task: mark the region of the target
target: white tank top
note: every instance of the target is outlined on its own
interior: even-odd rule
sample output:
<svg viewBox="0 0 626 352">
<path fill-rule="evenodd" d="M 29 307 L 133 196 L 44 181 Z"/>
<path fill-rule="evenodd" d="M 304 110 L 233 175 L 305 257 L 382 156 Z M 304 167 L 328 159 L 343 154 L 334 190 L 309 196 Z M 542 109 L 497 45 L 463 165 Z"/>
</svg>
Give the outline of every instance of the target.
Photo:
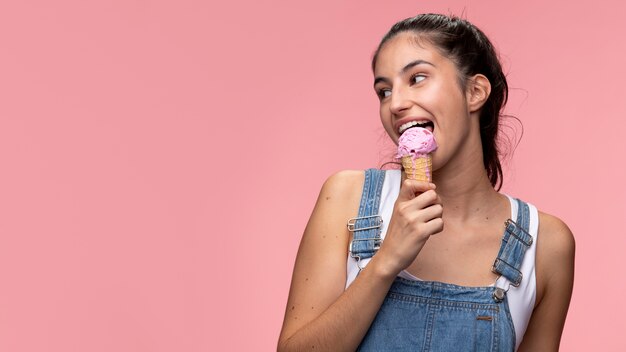
<svg viewBox="0 0 626 352">
<path fill-rule="evenodd" d="M 535 259 L 538 228 L 538 211 L 534 205 L 527 203 L 530 211 L 529 233 L 533 238 L 533 244 L 526 250 L 520 271 L 524 277 L 518 287 L 511 285 L 510 281 L 501 275 L 492 286 L 503 288 L 507 293 L 509 307 L 516 334 L 516 349 L 519 347 L 525 332 L 534 307 L 536 295 Z M 392 213 L 394 205 L 399 193 L 401 180 L 401 170 L 387 170 L 381 194 L 379 213 L 383 219 L 381 236 L 384 240 Z M 359 270 L 355 259 L 348 255 L 347 266 L 347 275 L 346 288 L 354 281 Z M 518 208 L 517 203 L 511 196 L 505 195 L 510 199 L 511 209 L 511 219 L 516 220 Z M 403 269 L 398 276 L 411 280 L 421 280 Z M 371 259 L 362 259 L 360 265 L 363 269 Z"/>
</svg>

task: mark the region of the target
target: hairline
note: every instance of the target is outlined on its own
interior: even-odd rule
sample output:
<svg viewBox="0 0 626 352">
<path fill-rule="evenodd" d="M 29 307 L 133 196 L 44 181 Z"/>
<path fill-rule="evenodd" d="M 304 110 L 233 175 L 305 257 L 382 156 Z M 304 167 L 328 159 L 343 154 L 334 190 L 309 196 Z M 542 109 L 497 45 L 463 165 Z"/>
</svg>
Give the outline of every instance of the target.
<svg viewBox="0 0 626 352">
<path fill-rule="evenodd" d="M 438 45 L 437 45 L 433 37 L 437 35 L 437 31 L 418 31 L 410 29 L 405 29 L 397 32 L 385 39 L 385 40 L 375 53 L 376 62 L 378 59 L 378 55 L 385 45 L 387 45 L 389 41 L 404 33 L 409 34 L 409 39 L 413 44 L 422 49 L 428 49 L 422 44 L 425 42 L 431 45 L 442 56 L 452 61 L 457 71 L 457 82 L 462 92 L 465 92 L 469 78 L 469 74 L 461 73 L 460 65 L 457 61 L 458 59 L 451 56 L 443 51 L 445 50 Z M 371 68 L 375 69 L 375 65 Z"/>
</svg>

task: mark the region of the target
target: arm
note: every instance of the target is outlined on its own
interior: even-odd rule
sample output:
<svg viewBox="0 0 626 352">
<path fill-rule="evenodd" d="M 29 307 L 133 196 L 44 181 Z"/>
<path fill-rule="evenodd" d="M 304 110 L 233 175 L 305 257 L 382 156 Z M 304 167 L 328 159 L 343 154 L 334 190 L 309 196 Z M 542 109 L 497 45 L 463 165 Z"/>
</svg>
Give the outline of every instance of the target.
<svg viewBox="0 0 626 352">
<path fill-rule="evenodd" d="M 405 221 L 409 226 L 400 221 L 391 222 L 384 242 L 379 251 L 345 292 L 347 252 L 349 236 L 346 226 L 347 219 L 357 215 L 364 177 L 363 171 L 344 171 L 330 177 L 323 186 L 312 214 L 303 235 L 296 259 L 283 325 L 278 343 L 278 351 L 300 351 L 304 350 L 327 351 L 354 351 L 360 343 L 376 315 L 395 277 L 405 263 L 397 257 L 415 257 L 431 233 L 438 232 L 435 225 L 424 222 L 432 219 L 438 213 L 432 209 L 421 209 L 436 202 L 436 193 L 415 197 L 416 191 L 423 192 L 430 186 L 413 180 L 412 187 L 403 187 L 405 196 L 402 190 L 394 209 L 395 214 L 399 204 L 406 204 L 405 208 L 413 217 L 412 221 Z M 402 231 L 413 231 L 409 237 Z M 398 248 L 402 248 L 402 255 L 398 256 Z M 420 225 L 417 235 L 415 228 Z M 410 228 L 404 230 L 401 225 Z"/>
<path fill-rule="evenodd" d="M 573 289 L 574 271 L 575 241 L 572 233 L 565 223 L 553 216 L 544 213 L 540 213 L 539 239 L 537 245 L 536 265 L 538 301 L 532 315 L 522 342 L 518 351 L 558 351 L 561 337 Z"/>
</svg>

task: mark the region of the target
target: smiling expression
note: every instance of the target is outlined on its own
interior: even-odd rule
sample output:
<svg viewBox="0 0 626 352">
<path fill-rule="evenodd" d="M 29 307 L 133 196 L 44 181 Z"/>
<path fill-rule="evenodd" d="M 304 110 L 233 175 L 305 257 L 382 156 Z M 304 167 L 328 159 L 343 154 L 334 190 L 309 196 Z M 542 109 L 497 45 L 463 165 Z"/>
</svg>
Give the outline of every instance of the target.
<svg viewBox="0 0 626 352">
<path fill-rule="evenodd" d="M 440 148 L 433 154 L 433 164 L 445 163 L 461 146 L 470 130 L 470 113 L 467 101 L 467 95 L 460 87 L 459 72 L 455 64 L 427 41 L 421 40 L 418 46 L 414 34 L 405 32 L 399 34 L 385 43 L 378 55 L 374 73 L 375 79 L 374 88 L 380 100 L 380 117 L 385 130 L 396 144 L 401 133 L 416 122 L 432 131 Z"/>
</svg>

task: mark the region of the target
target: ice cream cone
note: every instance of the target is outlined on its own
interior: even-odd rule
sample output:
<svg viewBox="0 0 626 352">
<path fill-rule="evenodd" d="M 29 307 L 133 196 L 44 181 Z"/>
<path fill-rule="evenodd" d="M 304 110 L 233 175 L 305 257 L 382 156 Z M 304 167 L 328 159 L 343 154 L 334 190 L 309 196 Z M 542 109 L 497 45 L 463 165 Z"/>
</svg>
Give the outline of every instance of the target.
<svg viewBox="0 0 626 352">
<path fill-rule="evenodd" d="M 432 182 L 432 152 L 437 149 L 437 144 L 431 131 L 425 128 L 419 127 L 412 127 L 404 131 L 398 140 L 398 150 L 396 158 L 400 159 L 408 179 L 419 180 L 419 181 Z"/>
<path fill-rule="evenodd" d="M 427 155 L 419 156 L 414 158 L 410 155 L 403 156 L 401 159 L 404 170 L 408 179 L 418 180 L 419 181 L 432 182 L 432 158 L 431 154 L 425 154 Z"/>
</svg>

